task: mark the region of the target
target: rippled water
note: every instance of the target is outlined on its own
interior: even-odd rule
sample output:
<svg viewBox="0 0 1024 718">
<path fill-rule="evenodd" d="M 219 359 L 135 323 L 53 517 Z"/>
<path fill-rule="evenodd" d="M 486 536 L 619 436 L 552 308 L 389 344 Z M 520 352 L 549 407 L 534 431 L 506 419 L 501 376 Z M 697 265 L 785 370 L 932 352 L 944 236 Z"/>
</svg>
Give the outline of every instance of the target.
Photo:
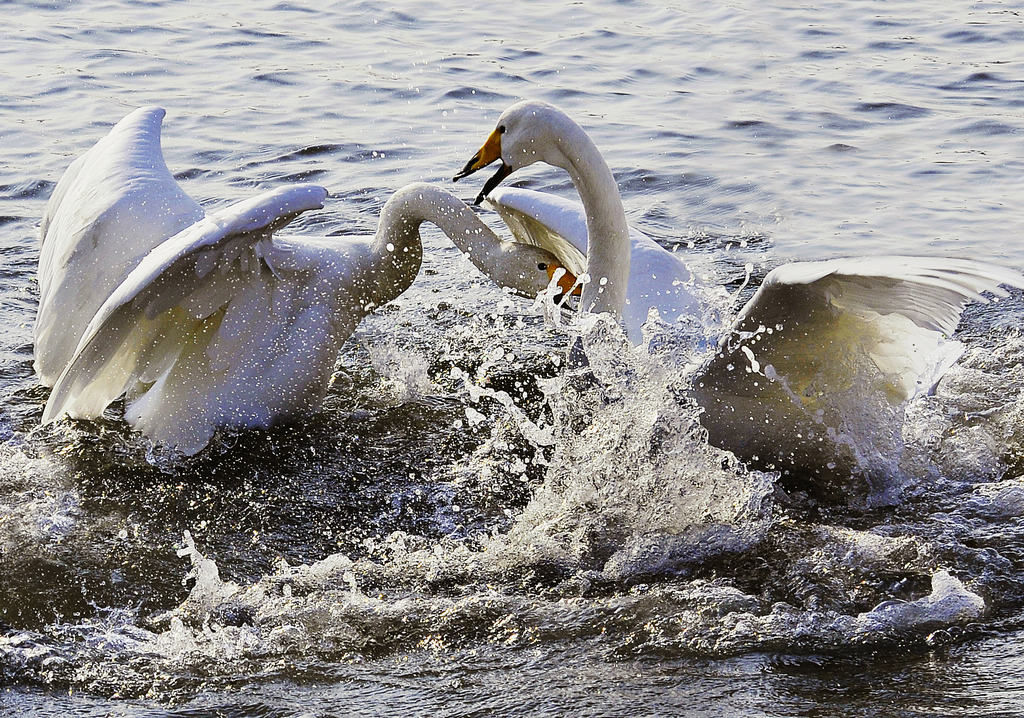
<svg viewBox="0 0 1024 718">
<path fill-rule="evenodd" d="M 702 272 L 737 289 L 749 261 L 756 277 L 785 260 L 884 252 L 937 253 L 1024 266 L 1024 23 L 1012 3 L 832 2 L 815 7 L 625 2 L 511 5 L 406 2 L 389 11 L 367 2 L 326 9 L 295 4 L 52 3 L 6 2 L 0 85 L 0 325 L 0 708 L 40 715 L 850 715 L 1024 715 L 1024 485 L 1020 430 L 1024 361 L 1021 297 L 968 310 L 961 332 L 969 352 L 932 396 L 912 404 L 877 485 L 850 487 L 850 501 L 825 504 L 702 443 L 684 393 L 687 355 L 674 336 L 658 337 L 652 354 L 636 353 L 595 329 L 592 380 L 564 371 L 568 331 L 546 322 L 540 309 L 495 291 L 438 233 L 428 233 L 425 269 L 410 292 L 365 322 L 345 347 L 325 410 L 302 422 L 267 432 L 227 434 L 197 460 L 181 461 L 133 436 L 119 420 L 38 429 L 44 395 L 30 371 L 38 219 L 62 170 L 132 107 L 164 105 L 166 161 L 189 193 L 210 208 L 292 180 L 314 180 L 332 190 L 325 211 L 302 216 L 295 231 L 341 234 L 372 231 L 385 197 L 410 180 L 448 182 L 511 101 L 530 96 L 562 105 L 588 129 L 617 175 L 630 222 L 693 257 Z M 518 174 L 520 184 L 572 196 L 566 176 L 539 166 Z"/>
</svg>

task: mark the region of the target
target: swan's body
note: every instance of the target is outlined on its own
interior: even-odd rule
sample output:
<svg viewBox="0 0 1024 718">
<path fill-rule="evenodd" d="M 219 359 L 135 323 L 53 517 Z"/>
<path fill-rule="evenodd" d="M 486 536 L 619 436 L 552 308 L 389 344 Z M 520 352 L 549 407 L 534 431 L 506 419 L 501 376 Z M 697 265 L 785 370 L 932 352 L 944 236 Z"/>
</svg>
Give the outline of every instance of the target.
<svg viewBox="0 0 1024 718">
<path fill-rule="evenodd" d="M 543 250 L 498 240 L 465 204 L 446 191 L 424 184 L 409 185 L 395 193 L 383 207 L 375 237 L 275 237 L 273 233 L 303 211 L 321 207 L 328 191 L 311 184 L 287 185 L 216 211 L 173 232 L 195 205 L 181 192 L 172 192 L 159 144 L 160 108 L 143 108 L 124 120 L 95 149 L 72 165 L 73 179 L 60 182 L 44 223 L 44 272 L 49 280 L 40 306 L 38 355 L 49 366 L 65 354 L 65 341 L 55 341 L 52 327 L 59 325 L 76 341 L 57 375 L 42 418 L 45 423 L 66 416 L 96 418 L 114 399 L 126 395 L 125 419 L 136 429 L 189 455 L 204 448 L 218 426 L 264 427 L 280 419 L 314 410 L 322 404 L 340 347 L 367 314 L 401 294 L 416 278 L 423 254 L 418 228 L 423 221 L 435 223 L 486 272 L 524 294 L 535 294 L 546 286 L 549 277 L 537 264 L 554 258 Z M 57 219 L 65 216 L 93 222 L 71 234 Z M 120 280 L 89 284 L 90 255 L 99 264 L 93 271 Z M 111 223 L 92 199 L 117 208 L 118 222 Z M 162 168 L 161 183 L 145 184 L 153 167 Z M 120 250 L 127 237 L 135 242 L 129 251 Z M 113 176 L 102 171 L 109 164 L 119 169 Z M 133 220 L 145 236 L 132 235 Z M 106 266 L 113 256 L 122 261 L 115 267 Z M 152 216 L 166 211 L 173 221 Z M 161 226 L 174 236 L 158 237 Z M 139 245 L 150 244 L 138 259 Z"/>
<path fill-rule="evenodd" d="M 628 337 L 636 345 L 642 340 L 642 327 L 648 321 L 651 309 L 656 310 L 663 320 L 670 323 L 699 314 L 701 306 L 700 287 L 692 271 L 681 257 L 663 248 L 652 239 L 633 227 L 629 227 L 629 270 L 626 293 L 621 318 Z M 498 187 L 486 196 L 485 202 L 497 211 L 518 241 L 548 249 L 573 276 L 586 274 L 588 245 L 586 214 L 581 204 L 555 195 L 524 189 Z"/>
<path fill-rule="evenodd" d="M 910 399 L 929 392 L 964 351 L 961 343 L 946 338 L 954 332 L 965 304 L 972 300 L 987 301 L 982 292 L 1005 296 L 1000 284 L 1024 286 L 1024 278 L 1017 272 L 966 260 L 885 256 L 787 264 L 772 270 L 740 312 L 711 360 L 704 364 L 694 382 L 694 394 L 703 411 L 701 420 L 711 442 L 768 468 L 793 468 L 822 478 L 847 476 L 865 462 L 863 443 L 880 444 L 890 441 L 895 409 Z"/>
<path fill-rule="evenodd" d="M 844 450 L 844 411 L 876 405 L 895 407 L 919 393 L 930 390 L 963 350 L 958 342 L 948 341 L 968 300 L 986 301 L 983 292 L 1006 295 L 999 285 L 1024 286 L 1024 276 L 1017 272 L 971 261 L 938 258 L 874 257 L 789 264 L 773 270 L 740 312 L 715 356 L 703 366 L 695 381 L 694 394 L 704 410 L 702 418 L 711 442 L 747 459 L 826 474 L 849 471 L 857 459 Z M 587 236 L 585 268 L 592 281 L 609 276 L 616 291 L 600 302 L 583 303 L 585 309 L 610 311 L 636 337 L 632 322 L 658 303 L 650 294 L 640 306 L 627 308 L 626 300 L 640 294 L 623 283 L 623 266 L 630 284 L 646 273 L 673 273 L 681 263 L 669 253 L 650 253 L 644 268 L 627 271 L 638 255 L 625 227 L 625 214 L 610 171 L 590 139 L 565 113 L 546 103 L 526 101 L 506 109 L 486 143 L 455 178 L 459 179 L 500 158 L 502 167 L 484 187 L 478 201 L 515 170 L 541 160 L 567 170 L 581 196 Z M 578 246 L 583 224 L 564 201 L 532 193 L 530 202 L 517 202 L 512 223 L 530 227 L 528 240 L 549 248 L 568 268 L 580 260 L 563 245 Z M 494 202 L 504 215 L 509 195 L 499 193 Z"/>
</svg>

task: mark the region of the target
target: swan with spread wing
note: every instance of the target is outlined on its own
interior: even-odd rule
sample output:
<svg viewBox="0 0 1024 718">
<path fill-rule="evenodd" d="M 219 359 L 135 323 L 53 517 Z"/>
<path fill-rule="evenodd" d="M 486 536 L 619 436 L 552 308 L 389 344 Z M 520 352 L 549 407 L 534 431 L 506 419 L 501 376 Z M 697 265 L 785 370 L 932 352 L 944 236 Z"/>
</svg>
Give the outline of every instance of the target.
<svg viewBox="0 0 1024 718">
<path fill-rule="evenodd" d="M 1024 276 L 1015 271 L 969 260 L 895 256 L 842 259 L 782 265 L 769 273 L 720 342 L 718 352 L 700 369 L 693 386 L 711 442 L 745 458 L 822 473 L 849 468 L 837 465 L 835 451 L 842 442 L 840 413 L 850 405 L 838 399 L 853 395 L 894 408 L 913 396 L 930 390 L 963 350 L 959 343 L 949 340 L 968 301 L 987 301 L 983 293 L 1006 296 L 1000 285 L 1024 287 Z M 651 308 L 670 321 L 698 306 L 700 288 L 683 260 L 627 226 L 620 195 L 611 170 L 586 132 L 564 112 L 545 102 L 525 101 L 505 109 L 485 143 L 454 178 L 460 179 L 498 160 L 502 164 L 477 197 L 491 202 L 522 241 L 547 247 L 571 273 L 589 275 L 579 302 L 585 311 L 611 313 L 636 343 Z M 538 192 L 494 189 L 506 176 L 537 161 L 567 170 L 583 205 Z"/>
<path fill-rule="evenodd" d="M 53 387 L 44 411 L 44 424 L 60 417 L 94 418 L 123 395 L 127 422 L 150 438 L 192 455 L 205 447 L 218 427 L 265 427 L 281 419 L 315 410 L 323 403 L 340 347 L 367 314 L 400 295 L 415 279 L 423 257 L 419 229 L 423 222 L 435 223 L 487 276 L 521 294 L 534 296 L 549 283 L 546 264 L 555 260 L 545 249 L 500 240 L 463 202 L 445 190 L 421 182 L 401 188 L 383 205 L 376 235 L 336 237 L 278 236 L 274 234 L 303 212 L 322 207 L 328 190 L 312 184 L 286 185 L 207 213 L 183 192 L 166 167 L 159 142 L 163 109 L 151 107 L 133 111 L 94 147 L 71 165 L 56 187 L 43 220 L 39 271 L 40 297 L 35 336 L 36 369 L 42 383 Z"/>
</svg>

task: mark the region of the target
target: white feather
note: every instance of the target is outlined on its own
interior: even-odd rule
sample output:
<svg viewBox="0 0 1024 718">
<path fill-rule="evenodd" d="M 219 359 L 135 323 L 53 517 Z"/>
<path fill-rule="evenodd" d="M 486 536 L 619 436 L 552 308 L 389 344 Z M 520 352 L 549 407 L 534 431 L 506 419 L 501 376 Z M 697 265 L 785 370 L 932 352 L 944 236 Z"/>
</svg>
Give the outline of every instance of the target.
<svg viewBox="0 0 1024 718">
<path fill-rule="evenodd" d="M 321 206 L 327 191 L 314 185 L 288 185 L 217 211 L 154 248 L 109 297 L 88 326 L 78 348 L 54 386 L 44 412 L 44 423 L 63 415 L 94 417 L 121 394 L 129 393 L 131 421 L 155 439 L 176 445 L 185 452 L 200 449 L 226 414 L 239 414 L 243 405 L 245 421 L 266 422 L 279 414 L 280 402 L 266 401 L 268 394 L 309 390 L 305 387 L 276 387 L 274 378 L 261 385 L 261 368 L 296 353 L 296 346 L 278 341 L 282 327 L 290 327 L 295 304 L 306 304 L 310 283 L 278 281 L 266 268 L 254 272 L 243 266 L 239 258 L 250 254 L 256 267 L 255 246 L 267 237 L 267 233 L 303 211 Z M 318 348 L 323 357 L 311 357 L 303 346 L 296 357 L 308 371 L 307 384 L 320 378 L 313 365 L 333 362 L 339 343 L 319 340 Z M 243 312 L 248 346 L 238 345 L 238 320 L 229 323 L 236 333 L 220 341 L 224 317 L 237 315 Z M 201 275 L 196 267 L 210 263 L 212 256 L 221 270 Z M 258 307 L 269 307 L 272 293 L 278 296 L 272 311 L 253 311 Z M 308 329 L 329 334 L 328 324 Z"/>
<path fill-rule="evenodd" d="M 180 189 L 164 163 L 160 147 L 160 126 L 165 113 L 160 107 L 145 107 L 130 113 L 90 150 L 74 162 L 59 181 L 51 197 L 42 222 L 39 270 L 40 300 L 35 330 L 35 368 L 43 384 L 51 386 L 73 353 L 87 325 L 99 307 L 143 256 L 156 245 L 204 216 L 201 208 Z"/>
<path fill-rule="evenodd" d="M 681 258 L 663 248 L 642 232 L 630 227 L 630 267 L 625 307 L 622 313 L 623 323 L 631 341 L 638 344 L 642 338 L 642 327 L 648 320 L 651 309 L 655 309 L 663 320 L 671 323 L 698 311 L 699 305 L 693 273 Z M 549 194 L 525 189 L 501 187 L 492 191 L 485 199 L 500 215 L 518 241 L 542 247 L 555 255 L 568 271 L 578 276 L 586 272 L 588 248 L 586 214 L 580 203 Z"/>
<path fill-rule="evenodd" d="M 797 465 L 822 473 L 851 471 L 856 458 L 838 437 L 839 428 L 857 421 L 861 411 L 876 415 L 895 410 L 907 400 L 930 391 L 963 352 L 961 343 L 948 339 L 968 301 L 989 301 L 980 293 L 1005 294 L 999 284 L 1023 287 L 1024 279 L 1019 273 L 967 260 L 913 257 L 873 257 L 788 264 L 773 270 L 738 315 L 718 354 L 703 367 L 695 383 L 697 397 L 704 409 L 702 420 L 713 443 L 726 446 L 742 457 L 774 457 L 784 465 Z M 877 421 L 858 430 L 869 433 L 885 430 Z M 755 357 L 760 367 L 753 367 L 749 357 Z"/>
</svg>

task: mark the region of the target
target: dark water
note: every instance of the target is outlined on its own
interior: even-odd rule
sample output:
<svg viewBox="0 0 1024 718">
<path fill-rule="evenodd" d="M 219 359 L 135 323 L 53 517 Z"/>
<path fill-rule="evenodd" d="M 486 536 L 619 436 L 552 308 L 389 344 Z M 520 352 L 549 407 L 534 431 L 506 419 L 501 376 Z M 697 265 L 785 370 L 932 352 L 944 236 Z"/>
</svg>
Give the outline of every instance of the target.
<svg viewBox="0 0 1024 718">
<path fill-rule="evenodd" d="M 225 434 L 199 458 L 185 462 L 132 435 L 113 413 L 104 422 L 37 428 L 45 396 L 30 371 L 38 219 L 61 171 L 131 108 L 151 103 L 165 106 L 164 154 L 187 191 L 210 208 L 289 181 L 312 180 L 332 190 L 325 211 L 301 217 L 296 232 L 370 233 L 386 196 L 410 180 L 445 182 L 480 144 L 503 107 L 525 96 L 556 102 L 586 126 L 616 172 L 630 222 L 692 257 L 701 272 L 736 289 L 749 262 L 756 279 L 781 261 L 888 252 L 972 257 L 1024 269 L 1024 29 L 1020 9 L 1009 3 L 827 3 L 816 7 L 621 3 L 486 5 L 355 3 L 332 9 L 291 4 L 58 4 L 7 2 L 0 82 L 0 394 L 0 709 L 52 716 L 591 715 L 1024 715 L 1024 482 L 1021 457 L 1024 368 L 1021 297 L 968 309 L 960 334 L 969 351 L 932 396 L 908 406 L 883 443 L 860 446 L 876 473 L 874 486 L 850 486 L 850 501 L 824 505 L 704 444 L 680 391 L 691 371 L 677 337 L 661 336 L 652 354 L 631 352 L 613 338 L 593 337 L 594 386 L 565 375 L 566 331 L 546 323 L 539 309 L 495 291 L 438 233 L 428 233 L 425 269 L 410 292 L 365 322 L 345 347 L 325 410 L 305 421 L 268 432 Z M 531 168 L 520 183 L 570 196 L 570 181 L 554 169 Z"/>
</svg>

